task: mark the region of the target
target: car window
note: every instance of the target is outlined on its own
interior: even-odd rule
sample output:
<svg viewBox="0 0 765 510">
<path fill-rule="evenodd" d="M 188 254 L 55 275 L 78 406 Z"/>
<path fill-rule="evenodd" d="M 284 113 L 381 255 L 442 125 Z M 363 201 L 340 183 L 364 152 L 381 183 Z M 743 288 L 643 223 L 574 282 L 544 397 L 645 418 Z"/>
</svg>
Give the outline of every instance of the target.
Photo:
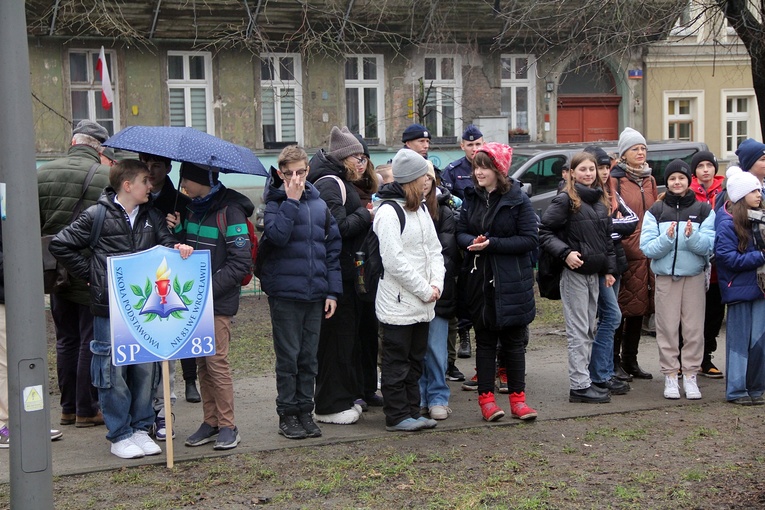
<svg viewBox="0 0 765 510">
<path fill-rule="evenodd" d="M 517 170 L 533 157 L 529 155 L 520 154 L 515 151 L 512 155 L 511 164 L 509 170 L 508 175 L 513 176 L 516 170 Z"/>
<path fill-rule="evenodd" d="M 668 164 L 675 159 L 681 159 L 690 165 L 692 157 L 699 150 L 696 148 L 689 148 L 685 149 L 680 149 L 649 151 L 647 157 L 647 161 L 652 170 L 652 174 L 660 186 L 665 185 L 665 181 L 664 172 Z"/>
<path fill-rule="evenodd" d="M 562 177 L 562 169 L 566 162 L 566 158 L 562 156 L 553 156 L 541 159 L 530 166 L 520 179 L 522 183 L 530 185 L 530 195 L 532 196 L 556 190 Z"/>
</svg>

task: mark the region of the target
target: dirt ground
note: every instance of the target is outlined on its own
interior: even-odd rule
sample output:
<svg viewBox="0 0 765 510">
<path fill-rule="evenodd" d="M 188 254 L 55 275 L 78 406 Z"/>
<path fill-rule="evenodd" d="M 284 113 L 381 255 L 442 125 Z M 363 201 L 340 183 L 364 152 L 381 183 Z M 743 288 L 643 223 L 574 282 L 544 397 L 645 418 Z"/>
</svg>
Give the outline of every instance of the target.
<svg viewBox="0 0 765 510">
<path fill-rule="evenodd" d="M 58 509 L 122 509 L 159 508 L 240 509 L 258 507 L 286 509 L 311 508 L 478 508 L 549 509 L 569 508 L 744 509 L 765 508 L 765 407 L 737 407 L 715 398 L 696 404 L 656 410 L 609 414 L 582 418 L 521 423 L 507 418 L 497 423 L 460 430 L 385 435 L 379 438 L 317 446 L 305 439 L 299 447 L 214 458 L 177 464 L 172 472 L 161 466 L 143 466 L 53 479 L 55 504 Z M 252 329 L 267 320 L 266 299 L 245 299 L 235 328 Z M 9 508 L 8 485 L 0 486 L 0 508 Z M 253 369 L 243 362 L 236 371 L 249 374 Z M 245 342 L 238 349 L 250 349 Z"/>
</svg>

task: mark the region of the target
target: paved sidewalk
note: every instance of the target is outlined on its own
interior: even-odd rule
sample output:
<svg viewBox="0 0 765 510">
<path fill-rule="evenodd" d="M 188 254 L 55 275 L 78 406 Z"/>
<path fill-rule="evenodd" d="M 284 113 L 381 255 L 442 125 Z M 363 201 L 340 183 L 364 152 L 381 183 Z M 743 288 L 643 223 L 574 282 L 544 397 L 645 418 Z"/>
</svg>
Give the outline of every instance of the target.
<svg viewBox="0 0 765 510">
<path fill-rule="evenodd" d="M 637 380 L 632 383 L 632 391 L 624 396 L 614 396 L 610 404 L 572 404 L 568 402 L 568 380 L 565 336 L 544 337 L 536 344 L 533 335 L 527 356 L 527 402 L 539 412 L 539 420 L 550 420 L 678 406 L 724 399 L 725 379 L 715 380 L 699 377 L 699 385 L 704 398 L 700 401 L 669 400 L 663 399 L 663 380 L 658 367 L 658 353 L 654 338 L 643 337 L 640 347 L 639 363 L 654 375 L 654 380 Z M 371 408 L 356 425 L 344 426 L 320 424 L 324 435 L 319 439 L 289 440 L 277 434 L 278 420 L 275 411 L 275 379 L 272 375 L 235 381 L 236 422 L 243 440 L 236 449 L 220 452 L 213 450 L 212 443 L 194 449 L 183 445 L 185 438 L 196 430 L 202 420 L 202 404 L 190 404 L 183 400 L 183 384 L 179 383 L 179 400 L 174 408 L 176 431 L 174 453 L 175 463 L 200 458 L 333 443 L 379 437 L 395 437 L 395 433 L 385 432 L 382 408 Z M 61 410 L 57 402 L 51 402 L 51 427 L 62 429 L 65 437 L 52 443 L 53 474 L 57 476 L 92 472 L 146 464 L 165 464 L 165 454 L 136 460 L 122 460 L 110 454 L 104 426 L 83 429 L 57 425 Z M 476 392 L 461 391 L 461 383 L 450 383 L 452 390 L 450 405 L 453 411 L 449 419 L 439 422 L 436 431 L 491 426 L 507 426 L 521 422 L 510 417 L 507 396 L 497 393 L 498 404 L 509 414 L 499 421 L 491 424 L 481 421 Z M 8 450 L 0 451 L 0 482 L 8 482 Z M 473 374 L 474 358 L 458 360 L 457 365 L 469 379 Z M 714 362 L 722 371 L 725 367 L 723 331 Z M 164 453 L 166 446 L 160 442 Z"/>
</svg>

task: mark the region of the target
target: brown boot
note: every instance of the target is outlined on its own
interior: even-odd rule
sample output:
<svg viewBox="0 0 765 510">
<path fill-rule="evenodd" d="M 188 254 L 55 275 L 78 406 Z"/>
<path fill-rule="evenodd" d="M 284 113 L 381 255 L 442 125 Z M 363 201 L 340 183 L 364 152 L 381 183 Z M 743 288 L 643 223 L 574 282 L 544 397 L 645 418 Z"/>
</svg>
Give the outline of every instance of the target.
<svg viewBox="0 0 765 510">
<path fill-rule="evenodd" d="M 76 419 L 76 415 L 74 413 L 70 414 L 66 413 L 62 413 L 61 415 L 60 422 L 61 425 L 70 425 L 75 424 Z"/>
<path fill-rule="evenodd" d="M 529 420 L 534 419 L 538 416 L 535 410 L 527 405 L 525 401 L 525 392 L 520 392 L 518 393 L 511 393 L 509 396 L 511 411 L 513 417 L 523 420 Z"/>
<path fill-rule="evenodd" d="M 505 415 L 504 411 L 496 405 L 494 393 L 490 392 L 487 392 L 479 395 L 479 404 L 481 408 L 482 415 L 484 420 L 489 422 L 498 420 Z"/>
<path fill-rule="evenodd" d="M 101 411 L 99 410 L 95 416 L 89 417 L 84 417 L 76 416 L 76 428 L 84 428 L 91 427 L 104 424 L 104 419 Z"/>
</svg>

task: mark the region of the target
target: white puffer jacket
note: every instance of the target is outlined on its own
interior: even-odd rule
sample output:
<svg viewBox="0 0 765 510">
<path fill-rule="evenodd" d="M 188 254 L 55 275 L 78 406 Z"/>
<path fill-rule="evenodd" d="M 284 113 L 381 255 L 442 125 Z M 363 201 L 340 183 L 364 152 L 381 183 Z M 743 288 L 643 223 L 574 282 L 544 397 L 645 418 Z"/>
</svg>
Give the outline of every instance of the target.
<svg viewBox="0 0 765 510">
<path fill-rule="evenodd" d="M 379 283 L 375 304 L 377 318 L 383 323 L 393 325 L 408 325 L 420 322 L 430 322 L 434 317 L 435 302 L 427 302 L 432 294 L 432 285 L 442 291 L 445 273 L 444 261 L 441 252 L 441 246 L 432 220 L 427 212 L 420 207 L 415 213 L 404 209 L 406 220 L 405 229 L 401 232 L 398 216 L 393 207 L 388 206 L 379 208 L 374 219 L 373 228 L 379 239 L 380 252 L 384 270 L 384 274 Z M 403 200 L 396 200 L 399 204 L 403 207 Z"/>
</svg>

